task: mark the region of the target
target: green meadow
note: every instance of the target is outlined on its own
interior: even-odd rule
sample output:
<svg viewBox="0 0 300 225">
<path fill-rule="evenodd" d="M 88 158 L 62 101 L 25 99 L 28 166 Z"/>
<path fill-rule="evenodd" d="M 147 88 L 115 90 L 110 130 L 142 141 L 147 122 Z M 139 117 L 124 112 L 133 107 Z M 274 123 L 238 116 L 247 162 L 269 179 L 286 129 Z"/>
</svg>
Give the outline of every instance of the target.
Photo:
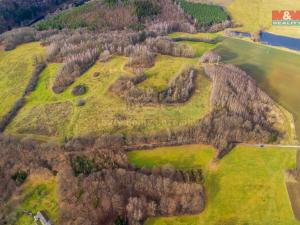
<svg viewBox="0 0 300 225">
<path fill-rule="evenodd" d="M 164 147 L 151 150 L 129 152 L 129 158 L 130 162 L 139 167 L 146 167 L 150 168 L 170 164 L 177 168 L 183 169 L 194 168 L 202 168 L 204 175 L 204 184 L 207 198 L 205 210 L 200 215 L 157 218 L 148 219 L 145 225 L 255 225 L 264 225 L 268 224 L 277 225 L 295 225 L 300 224 L 294 218 L 285 184 L 285 170 L 291 168 L 295 168 L 296 158 L 296 151 L 291 149 L 269 148 L 261 148 L 242 146 L 237 147 L 220 161 L 216 163 L 212 163 L 214 151 L 211 147 L 200 145 L 189 145 L 191 146 L 169 147 Z"/>
<path fill-rule="evenodd" d="M 66 137 L 91 134 L 114 133 L 143 132 L 152 132 L 172 127 L 176 127 L 196 122 L 208 113 L 209 109 L 209 99 L 211 87 L 211 83 L 200 67 L 196 82 L 197 89 L 191 99 L 186 104 L 172 105 L 152 105 L 146 106 L 132 105 L 128 105 L 121 99 L 108 91 L 109 87 L 122 75 L 132 75 L 130 71 L 125 68 L 129 58 L 116 56 L 106 63 L 102 63 L 98 62 L 65 91 L 60 94 L 55 94 L 51 89 L 56 73 L 61 65 L 57 64 L 50 64 L 42 73 L 36 89 L 27 99 L 25 106 L 21 109 L 16 117 L 6 129 L 6 134 L 11 134 L 31 136 L 35 138 L 43 139 L 55 138 L 61 140 Z M 190 65 L 194 67 L 197 63 L 197 59 L 178 58 L 169 56 L 158 56 L 159 59 L 153 68 L 149 68 L 145 72 L 149 79 L 140 85 L 146 87 L 162 88 L 166 86 L 169 80 L 173 78 L 185 67 Z M 78 84 L 85 84 L 88 90 L 85 95 L 76 97 L 71 94 L 72 89 Z M 81 107 L 77 106 L 77 100 L 84 99 L 87 103 Z M 101 74 L 97 77 L 92 76 L 96 72 Z"/>
<path fill-rule="evenodd" d="M 188 58 L 176 57 L 171 57 L 164 55 L 157 55 L 155 65 L 151 68 L 147 69 L 145 72 L 147 79 L 138 86 L 142 88 L 147 88 L 151 87 L 159 91 L 161 91 L 168 87 L 169 82 L 185 68 L 190 65 L 195 65 L 197 61 L 197 59 L 191 58 L 193 59 Z"/>
<path fill-rule="evenodd" d="M 0 119 L 7 113 L 14 104 L 16 100 L 21 97 L 31 77 L 31 74 L 34 68 L 33 65 L 33 60 L 34 56 L 44 54 L 44 49 L 37 43 L 32 43 L 28 44 L 25 44 L 11 51 L 4 51 L 0 49 L 0 97 L 1 101 L 0 108 Z"/>
<path fill-rule="evenodd" d="M 299 102 L 300 90 L 299 86 L 300 82 L 300 54 L 295 53 L 266 46 L 259 44 L 241 40 L 228 38 L 221 43 L 215 50 L 222 56 L 222 61 L 236 65 L 244 70 L 255 79 L 261 88 L 265 91 L 277 102 L 291 113 L 293 114 L 295 122 L 297 135 L 300 136 L 300 100 Z"/>
<path fill-rule="evenodd" d="M 34 219 L 30 216 L 23 213 L 24 210 L 31 213 L 35 214 L 39 211 L 43 210 L 46 211 L 47 215 L 55 225 L 58 221 L 59 217 L 59 212 L 57 194 L 57 186 L 55 178 L 43 179 L 39 177 L 35 177 L 35 180 L 31 179 L 27 182 L 24 185 L 21 192 L 21 200 L 20 204 L 16 207 L 16 225 L 31 225 L 35 224 Z"/>
</svg>

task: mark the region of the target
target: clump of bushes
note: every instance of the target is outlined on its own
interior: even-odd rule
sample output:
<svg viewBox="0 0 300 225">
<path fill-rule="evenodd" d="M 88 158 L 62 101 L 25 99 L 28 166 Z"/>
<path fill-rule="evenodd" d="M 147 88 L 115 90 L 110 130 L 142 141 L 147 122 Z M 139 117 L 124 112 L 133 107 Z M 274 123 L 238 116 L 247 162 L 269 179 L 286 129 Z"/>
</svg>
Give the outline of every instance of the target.
<svg viewBox="0 0 300 225">
<path fill-rule="evenodd" d="M 195 52 L 193 48 L 191 46 L 184 44 L 179 44 L 174 42 L 167 38 L 161 37 L 157 37 L 155 38 L 148 38 L 146 41 L 146 45 L 153 51 L 161 54 L 174 56 L 177 57 L 187 57 L 191 58 L 195 56 Z"/>
<path fill-rule="evenodd" d="M 20 170 L 18 171 L 10 177 L 16 182 L 16 185 L 18 186 L 22 185 L 25 181 L 28 175 L 27 172 Z"/>
<path fill-rule="evenodd" d="M 155 55 L 151 52 L 150 52 L 146 46 L 139 46 L 141 45 L 133 47 L 133 49 L 129 59 L 128 66 L 135 67 L 137 67 L 148 68 L 153 66 L 155 62 Z"/>
<path fill-rule="evenodd" d="M 82 99 L 81 99 L 77 101 L 76 105 L 80 107 L 85 105 L 86 103 L 86 101 Z"/>
<path fill-rule="evenodd" d="M 0 132 L 3 132 L 7 126 L 12 120 L 16 115 L 18 111 L 22 108 L 25 103 L 25 97 L 22 97 L 18 99 L 12 107 L 10 111 L 1 118 L 0 123 Z"/>
<path fill-rule="evenodd" d="M 191 96 L 194 91 L 195 87 L 195 85 L 196 71 L 191 68 L 187 68 L 181 72 L 175 79 L 170 82 L 169 86 L 165 91 L 161 92 L 159 98 L 161 102 L 166 103 L 183 103 L 187 101 Z"/>
<path fill-rule="evenodd" d="M 100 55 L 99 60 L 101 62 L 107 62 L 112 56 L 108 50 L 104 50 Z"/>
<path fill-rule="evenodd" d="M 74 96 L 77 96 L 85 94 L 87 90 L 86 86 L 82 84 L 80 84 L 73 88 L 72 93 Z"/>
<path fill-rule="evenodd" d="M 93 170 L 94 164 L 93 166 L 93 162 L 86 157 L 84 156 L 77 156 L 71 160 L 71 165 L 75 176 L 79 176 L 81 174 L 85 175 L 89 175 Z"/>
<path fill-rule="evenodd" d="M 0 36 L 0 43 L 1 41 L 4 47 L 4 50 L 8 51 L 13 49 L 17 46 L 23 43 L 25 43 L 32 42 L 37 40 L 37 36 L 36 38 L 37 33 L 35 29 L 27 27 L 23 28 L 15 29 L 14 30 L 7 32 L 1 35 Z"/>
<path fill-rule="evenodd" d="M 114 221 L 114 225 L 129 225 L 128 221 L 129 220 L 125 217 L 118 216 L 116 220 Z"/>
<path fill-rule="evenodd" d="M 109 90 L 122 98 L 127 102 L 132 104 L 152 104 L 150 103 L 159 104 L 182 103 L 187 101 L 193 93 L 195 87 L 195 83 L 196 71 L 191 68 L 187 68 L 181 72 L 175 79 L 170 82 L 169 87 L 162 91 L 158 92 L 152 88 L 144 89 L 138 88 L 137 85 L 142 82 L 148 78 L 143 74 L 137 75 L 134 77 L 121 77 L 113 84 L 111 86 Z"/>
</svg>

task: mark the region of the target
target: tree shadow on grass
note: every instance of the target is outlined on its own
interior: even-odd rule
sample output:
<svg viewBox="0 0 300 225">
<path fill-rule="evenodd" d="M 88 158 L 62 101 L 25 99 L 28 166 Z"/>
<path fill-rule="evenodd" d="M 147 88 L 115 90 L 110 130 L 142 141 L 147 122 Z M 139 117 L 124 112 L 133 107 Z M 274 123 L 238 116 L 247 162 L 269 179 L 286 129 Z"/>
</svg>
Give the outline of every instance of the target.
<svg viewBox="0 0 300 225">
<path fill-rule="evenodd" d="M 240 68 L 253 78 L 254 78 L 260 88 L 268 94 L 273 100 L 277 101 L 280 97 L 280 93 L 270 84 L 270 80 L 268 78 L 268 74 L 261 68 L 259 66 L 247 63 L 243 64 L 238 65 L 239 69 Z"/>
</svg>

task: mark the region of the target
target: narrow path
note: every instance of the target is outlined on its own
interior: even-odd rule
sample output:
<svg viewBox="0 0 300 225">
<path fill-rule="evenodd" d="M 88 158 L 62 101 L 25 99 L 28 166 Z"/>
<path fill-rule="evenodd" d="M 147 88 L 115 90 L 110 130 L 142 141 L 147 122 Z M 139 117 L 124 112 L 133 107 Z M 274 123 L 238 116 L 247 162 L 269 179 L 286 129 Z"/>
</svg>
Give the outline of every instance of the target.
<svg viewBox="0 0 300 225">
<path fill-rule="evenodd" d="M 286 145 L 276 144 L 278 145 L 274 144 L 242 144 L 240 145 L 250 146 L 263 148 L 266 147 L 270 147 L 285 148 L 296 148 L 300 150 L 300 145 Z"/>
</svg>

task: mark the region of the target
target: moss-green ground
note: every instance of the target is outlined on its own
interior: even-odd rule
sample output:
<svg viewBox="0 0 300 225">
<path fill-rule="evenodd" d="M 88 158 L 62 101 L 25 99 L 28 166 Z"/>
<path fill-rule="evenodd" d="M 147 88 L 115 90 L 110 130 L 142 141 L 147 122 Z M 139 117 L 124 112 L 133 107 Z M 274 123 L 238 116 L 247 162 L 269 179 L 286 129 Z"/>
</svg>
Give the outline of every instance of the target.
<svg viewBox="0 0 300 225">
<path fill-rule="evenodd" d="M 37 43 L 32 43 L 28 44 L 25 44 L 11 51 L 4 51 L 0 49 L 0 97 L 1 101 L 0 108 L 0 119 L 9 111 L 14 104 L 16 100 L 22 96 L 23 92 L 29 81 L 33 70 L 33 59 L 35 55 L 40 55 L 44 53 L 44 49 Z"/>
<path fill-rule="evenodd" d="M 205 211 L 198 215 L 177 217 L 161 218 L 152 218 L 147 221 L 145 225 L 255 225 L 264 225 L 268 224 L 277 225 L 295 225 L 300 224 L 294 218 L 285 185 L 284 170 L 295 167 L 296 157 L 296 151 L 291 149 L 269 148 L 261 148 L 241 146 L 236 148 L 215 165 L 211 163 L 213 156 L 213 148 L 200 145 L 191 145 L 193 146 L 169 147 L 159 148 L 152 150 L 129 152 L 129 161 L 139 167 L 151 167 L 160 166 L 166 164 L 171 164 L 178 168 L 202 168 L 204 172 L 204 176 L 207 199 Z"/>
<path fill-rule="evenodd" d="M 34 219 L 28 215 L 24 215 L 23 211 L 31 212 L 35 215 L 38 211 L 45 211 L 50 220 L 55 224 L 59 223 L 58 222 L 59 216 L 59 212 L 57 194 L 57 186 L 56 179 L 54 178 L 45 179 L 40 177 L 35 176 L 34 179 L 30 179 L 29 181 L 25 183 L 21 193 L 21 197 L 22 199 L 19 205 L 16 209 L 17 215 L 16 225 L 34 225 Z"/>
</svg>

